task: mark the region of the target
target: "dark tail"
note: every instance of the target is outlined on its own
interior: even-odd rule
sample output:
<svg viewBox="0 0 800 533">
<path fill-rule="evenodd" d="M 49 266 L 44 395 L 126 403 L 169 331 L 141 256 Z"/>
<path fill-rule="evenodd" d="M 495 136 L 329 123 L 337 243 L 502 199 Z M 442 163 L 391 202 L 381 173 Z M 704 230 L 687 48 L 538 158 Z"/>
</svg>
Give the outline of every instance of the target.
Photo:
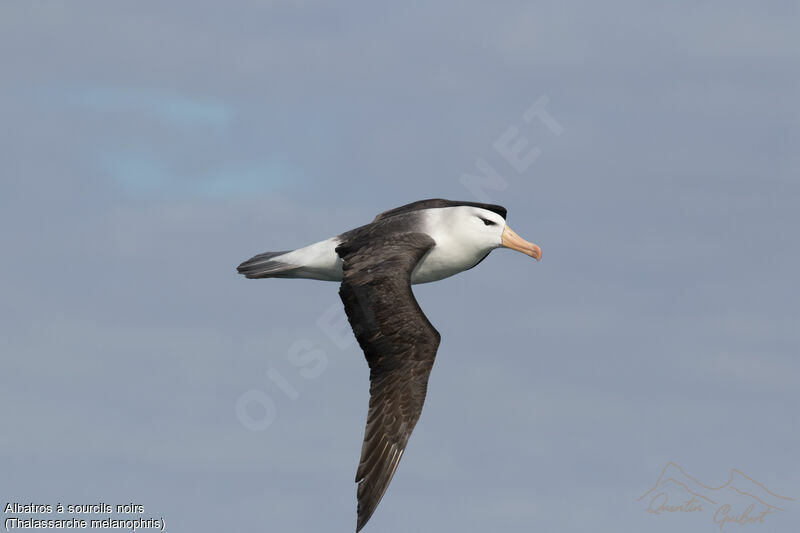
<svg viewBox="0 0 800 533">
<path fill-rule="evenodd" d="M 277 258 L 291 251 L 283 251 L 279 252 L 266 252 L 255 256 L 241 263 L 237 268 L 238 273 L 252 279 L 274 277 L 284 277 L 300 266 L 282 262 Z"/>
</svg>

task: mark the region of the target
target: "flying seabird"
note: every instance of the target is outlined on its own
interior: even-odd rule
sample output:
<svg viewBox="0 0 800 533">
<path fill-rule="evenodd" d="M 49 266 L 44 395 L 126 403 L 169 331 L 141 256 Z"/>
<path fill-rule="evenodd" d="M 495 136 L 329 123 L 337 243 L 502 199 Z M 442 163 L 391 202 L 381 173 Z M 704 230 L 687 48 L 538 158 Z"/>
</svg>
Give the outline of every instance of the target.
<svg viewBox="0 0 800 533">
<path fill-rule="evenodd" d="M 415 202 L 379 214 L 371 223 L 309 246 L 291 251 L 261 253 L 240 264 L 237 271 L 249 278 L 305 278 L 341 282 L 339 293 L 351 326 L 370 368 L 370 399 L 363 445 L 356 476 L 358 505 L 356 532 L 360 531 L 372 515 L 391 481 L 412 431 L 422 411 L 429 376 L 441 337 L 423 313 L 412 292 L 410 285 L 440 280 L 476 266 L 495 248 L 504 247 L 520 251 L 538 260 L 542 253 L 538 246 L 519 237 L 505 222 L 507 210 L 499 205 L 431 199 Z"/>
</svg>

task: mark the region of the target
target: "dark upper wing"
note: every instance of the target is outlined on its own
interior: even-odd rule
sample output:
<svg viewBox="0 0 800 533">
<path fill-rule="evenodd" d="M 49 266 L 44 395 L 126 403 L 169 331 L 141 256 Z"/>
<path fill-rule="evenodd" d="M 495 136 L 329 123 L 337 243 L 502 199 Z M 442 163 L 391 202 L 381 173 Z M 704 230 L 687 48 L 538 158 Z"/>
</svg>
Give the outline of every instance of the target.
<svg viewBox="0 0 800 533">
<path fill-rule="evenodd" d="M 356 477 L 358 506 L 357 532 L 364 526 L 375 510 L 393 476 L 411 433 L 422 411 L 428 379 L 441 337 L 424 315 L 411 291 L 410 276 L 414 267 L 435 243 L 431 237 L 422 233 L 394 233 L 377 239 L 373 233 L 368 240 L 356 237 L 337 246 L 337 252 L 343 260 L 344 278 L 339 291 L 347 316 L 370 367 L 370 401 L 362 453 Z"/>
<path fill-rule="evenodd" d="M 453 201 L 442 199 L 428 199 L 415 202 L 380 213 L 374 220 L 374 222 L 396 215 L 413 211 L 425 209 L 461 206 L 469 206 L 482 208 L 497 213 L 505 219 L 507 216 L 507 211 L 504 207 L 497 205 L 463 201 Z"/>
</svg>

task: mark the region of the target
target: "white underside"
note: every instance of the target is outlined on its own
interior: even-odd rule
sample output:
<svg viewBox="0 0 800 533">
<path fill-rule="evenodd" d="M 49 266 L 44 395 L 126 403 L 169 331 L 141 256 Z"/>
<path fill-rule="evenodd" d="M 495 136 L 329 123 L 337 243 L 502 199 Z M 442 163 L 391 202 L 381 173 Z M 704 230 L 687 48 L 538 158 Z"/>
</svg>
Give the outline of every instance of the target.
<svg viewBox="0 0 800 533">
<path fill-rule="evenodd" d="M 462 247 L 455 246 L 446 239 L 439 236 L 436 246 L 427 253 L 412 272 L 411 279 L 412 284 L 426 283 L 441 280 L 473 267 L 485 256 L 487 250 L 466 250 Z M 336 238 L 331 238 L 274 258 L 274 260 L 300 267 L 286 274 L 285 277 L 305 278 L 329 281 L 343 281 L 342 259 L 334 252 L 340 241 Z"/>
<path fill-rule="evenodd" d="M 486 231 L 477 231 L 470 224 L 478 223 L 477 229 L 484 230 L 483 226 L 468 213 L 465 221 L 463 207 L 431 209 L 422 214 L 420 231 L 423 231 L 436 241 L 435 246 L 423 257 L 412 272 L 411 277 L 412 284 L 426 283 L 441 280 L 473 267 L 494 248 L 501 245 L 500 234 L 487 236 Z M 342 261 L 334 251 L 340 242 L 337 236 L 271 259 L 299 267 L 286 273 L 283 277 L 294 277 L 333 281 L 341 281 L 343 277 Z"/>
</svg>

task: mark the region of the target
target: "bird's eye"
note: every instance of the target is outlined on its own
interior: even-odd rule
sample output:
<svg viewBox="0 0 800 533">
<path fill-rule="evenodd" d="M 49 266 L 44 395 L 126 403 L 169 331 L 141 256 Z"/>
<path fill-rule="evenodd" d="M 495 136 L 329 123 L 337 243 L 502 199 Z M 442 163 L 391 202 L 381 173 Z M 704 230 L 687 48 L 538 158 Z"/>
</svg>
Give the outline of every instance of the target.
<svg viewBox="0 0 800 533">
<path fill-rule="evenodd" d="M 488 219 L 482 218 L 484 217 L 479 217 L 483 222 L 486 226 L 495 225 L 497 224 L 495 222 Z"/>
</svg>

